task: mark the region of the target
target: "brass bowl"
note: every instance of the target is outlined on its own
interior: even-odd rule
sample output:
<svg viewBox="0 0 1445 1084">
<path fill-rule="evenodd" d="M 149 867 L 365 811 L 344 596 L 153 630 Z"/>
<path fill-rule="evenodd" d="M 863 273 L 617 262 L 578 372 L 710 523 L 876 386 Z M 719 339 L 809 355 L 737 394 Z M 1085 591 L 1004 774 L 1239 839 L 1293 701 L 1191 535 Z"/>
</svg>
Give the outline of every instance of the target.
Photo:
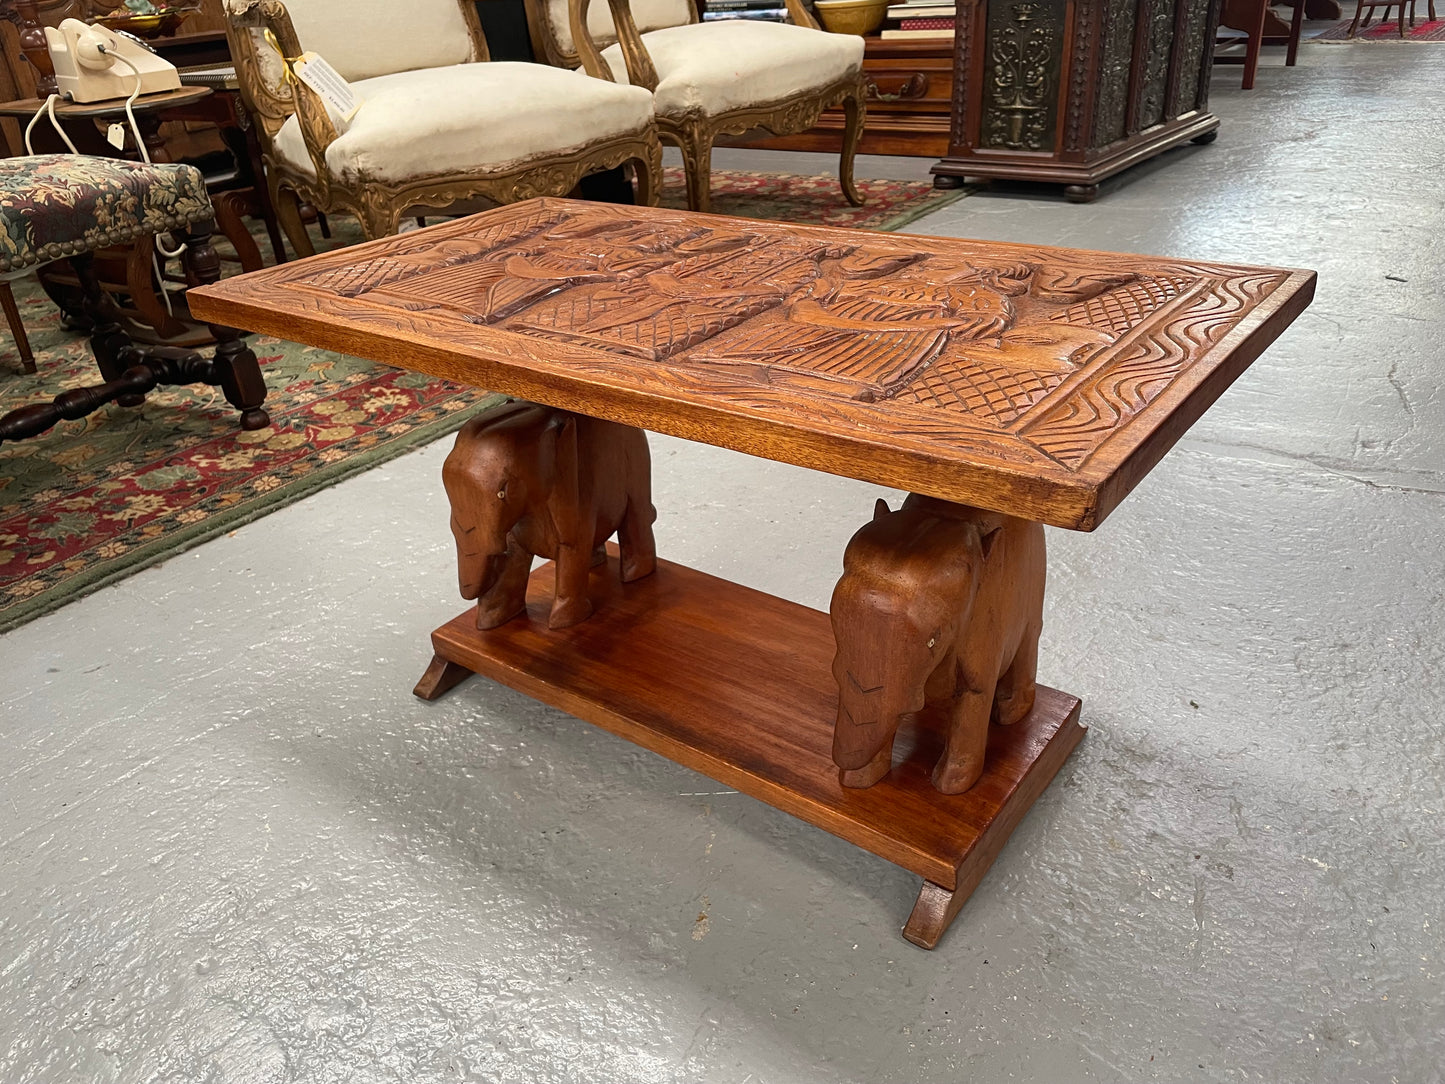
<svg viewBox="0 0 1445 1084">
<path fill-rule="evenodd" d="M 140 38 L 149 40 L 174 34 L 184 21 L 199 8 L 199 4 L 187 7 L 171 7 L 149 14 L 139 14 L 122 10 L 93 18 L 92 22 L 112 30 L 125 32 Z"/>
<path fill-rule="evenodd" d="M 878 29 L 886 19 L 886 12 L 891 0 L 815 0 L 815 5 L 820 21 L 828 32 L 864 36 Z"/>
</svg>

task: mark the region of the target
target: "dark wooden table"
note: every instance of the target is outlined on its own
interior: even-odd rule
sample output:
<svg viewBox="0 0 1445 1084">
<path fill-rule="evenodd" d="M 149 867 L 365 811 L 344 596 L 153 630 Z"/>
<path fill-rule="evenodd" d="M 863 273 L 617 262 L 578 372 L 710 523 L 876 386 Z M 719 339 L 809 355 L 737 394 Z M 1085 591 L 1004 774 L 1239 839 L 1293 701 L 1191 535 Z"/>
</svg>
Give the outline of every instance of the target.
<svg viewBox="0 0 1445 1084">
<path fill-rule="evenodd" d="M 905 937 L 932 948 L 1028 808 L 1082 737 L 1077 698 L 1033 684 L 1033 655 L 1043 606 L 1043 524 L 1093 530 L 1313 296 L 1313 272 L 828 229 L 545 198 L 193 290 L 192 308 L 203 317 L 507 393 L 546 407 L 511 404 L 466 426 L 446 466 L 463 595 L 480 603 L 433 633 L 434 661 L 416 692 L 431 699 L 474 672 L 486 674 L 803 818 L 924 877 Z M 645 444 L 635 426 L 914 492 L 901 511 L 879 510 L 851 541 L 830 616 L 668 563 L 652 559 Z M 616 528 L 621 552 L 593 549 Z M 525 578 L 534 553 L 557 558 Z"/>
<path fill-rule="evenodd" d="M 211 95 L 212 89 L 200 86 L 183 86 L 178 89 L 139 96 L 131 107 L 151 161 L 163 163 L 171 161 L 159 131 L 165 111 L 194 103 Z M 56 118 L 92 120 L 126 120 L 125 98 L 92 103 L 56 102 Z M 0 103 L 0 116 L 7 116 L 28 122 L 45 103 L 40 97 Z M 130 142 L 134 138 L 126 124 L 126 140 Z M 139 161 L 139 152 L 133 152 L 129 156 Z M 40 123 L 48 130 L 48 119 Z"/>
</svg>

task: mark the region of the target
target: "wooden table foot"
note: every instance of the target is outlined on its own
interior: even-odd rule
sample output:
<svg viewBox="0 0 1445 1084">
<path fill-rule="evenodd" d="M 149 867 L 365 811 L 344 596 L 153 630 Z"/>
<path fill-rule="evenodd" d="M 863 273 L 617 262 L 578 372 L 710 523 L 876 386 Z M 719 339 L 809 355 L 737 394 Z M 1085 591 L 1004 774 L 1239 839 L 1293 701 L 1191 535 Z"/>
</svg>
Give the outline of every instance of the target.
<svg viewBox="0 0 1445 1084">
<path fill-rule="evenodd" d="M 902 931 L 905 939 L 922 948 L 931 950 L 936 947 L 943 934 L 960 911 L 970 893 L 946 889 L 930 881 L 924 880 L 913 909 Z"/>
<path fill-rule="evenodd" d="M 438 655 L 434 655 L 427 669 L 413 690 L 415 696 L 428 701 L 436 699 L 473 674 L 471 670 L 445 659 Z"/>
</svg>

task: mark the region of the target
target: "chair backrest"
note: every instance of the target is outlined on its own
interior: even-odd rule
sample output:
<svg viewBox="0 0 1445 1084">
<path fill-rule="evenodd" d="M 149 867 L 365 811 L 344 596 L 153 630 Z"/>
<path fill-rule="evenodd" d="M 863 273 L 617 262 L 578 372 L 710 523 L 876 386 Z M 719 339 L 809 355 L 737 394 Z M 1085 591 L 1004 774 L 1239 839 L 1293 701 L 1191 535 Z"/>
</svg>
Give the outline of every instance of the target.
<svg viewBox="0 0 1445 1084">
<path fill-rule="evenodd" d="M 574 67 L 580 62 L 570 26 L 570 8 L 575 0 L 526 0 L 527 15 L 537 59 L 556 65 Z M 694 0 L 629 0 L 629 6 L 635 23 L 640 33 L 699 21 Z M 608 0 L 590 0 L 587 16 L 588 29 L 593 40 L 600 49 L 618 40 Z"/>
<path fill-rule="evenodd" d="M 258 120 L 267 146 L 290 116 L 297 111 L 297 100 L 287 80 L 278 45 L 290 56 L 309 49 L 324 57 L 349 81 L 395 72 L 488 59 L 487 45 L 472 0 L 410 0 L 403 6 L 392 0 L 276 0 L 225 0 L 227 40 L 236 68 L 241 94 L 251 114 Z M 266 40 L 265 27 L 275 26 L 276 46 Z"/>
<path fill-rule="evenodd" d="M 472 34 L 461 5 L 469 0 L 284 0 L 302 48 L 322 55 L 344 78 L 353 81 L 391 73 L 459 64 L 476 58 Z"/>
</svg>

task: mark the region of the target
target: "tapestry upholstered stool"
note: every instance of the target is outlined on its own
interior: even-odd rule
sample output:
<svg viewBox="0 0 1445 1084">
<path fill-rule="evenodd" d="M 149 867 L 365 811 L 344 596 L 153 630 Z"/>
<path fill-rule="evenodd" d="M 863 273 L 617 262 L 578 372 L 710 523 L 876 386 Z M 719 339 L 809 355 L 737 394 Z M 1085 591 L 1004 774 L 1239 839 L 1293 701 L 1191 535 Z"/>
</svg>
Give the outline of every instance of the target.
<svg viewBox="0 0 1445 1084">
<path fill-rule="evenodd" d="M 0 278 L 7 282 L 44 264 L 68 258 L 81 285 L 85 318 L 90 322 L 90 339 L 104 383 L 68 391 L 48 402 L 22 407 L 0 417 L 0 442 L 38 435 L 64 419 L 80 419 L 112 400 L 124 406 L 140 406 L 146 393 L 161 384 L 205 383 L 220 386 L 228 402 L 241 411 L 241 428 L 258 429 L 270 424 L 262 406 L 266 390 L 256 357 L 233 328 L 208 324 L 217 344 L 213 359 L 182 348 L 134 345 L 118 322 L 113 302 L 103 293 L 92 266 L 94 250 L 149 235 L 170 233 L 185 246 L 181 257 L 188 285 L 215 283 L 219 278 L 219 261 L 210 241 L 214 216 L 202 173 L 186 165 L 150 165 L 113 159 L 73 155 L 48 155 L 0 159 Z"/>
</svg>

